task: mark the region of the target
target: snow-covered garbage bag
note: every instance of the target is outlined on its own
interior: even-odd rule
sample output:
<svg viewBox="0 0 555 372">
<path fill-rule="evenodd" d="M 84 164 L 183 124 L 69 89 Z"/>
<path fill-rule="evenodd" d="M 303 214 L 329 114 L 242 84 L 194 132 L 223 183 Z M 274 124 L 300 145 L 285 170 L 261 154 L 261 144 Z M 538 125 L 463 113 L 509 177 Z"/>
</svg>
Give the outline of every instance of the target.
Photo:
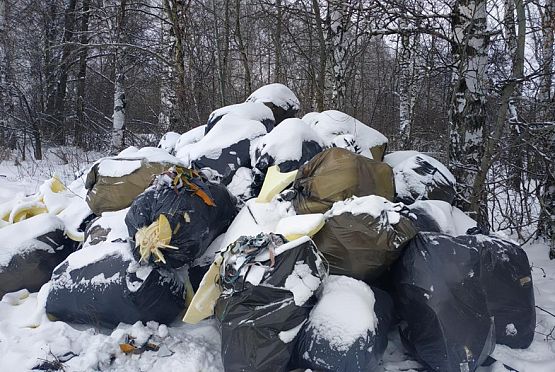
<svg viewBox="0 0 555 372">
<path fill-rule="evenodd" d="M 278 83 L 274 83 L 272 84 L 264 85 L 256 90 L 247 98 L 246 102 L 262 103 L 272 110 L 276 126 L 286 119 L 295 117 L 300 108 L 300 102 L 294 93 L 285 85 Z"/>
<path fill-rule="evenodd" d="M 74 243 L 64 235 L 64 225 L 62 220 L 52 214 L 44 213 L 7 226 L 0 229 L 0 299 L 7 293 L 25 289 L 34 292 L 38 291 L 50 278 L 55 267 L 63 261 L 73 251 Z"/>
<path fill-rule="evenodd" d="M 471 218 L 459 209 L 444 201 L 436 200 L 420 200 L 406 206 L 410 212 L 409 216 L 419 232 L 432 232 L 441 233 L 453 236 L 464 235 L 470 229 L 477 228 L 477 223 Z"/>
<path fill-rule="evenodd" d="M 314 242 L 320 251 L 328 261 L 330 274 L 345 275 L 370 283 L 379 278 L 400 256 L 405 246 L 417 233 L 410 219 L 401 214 L 404 207 L 402 204 L 394 204 L 379 196 L 373 195 L 359 198 L 355 197 L 335 203 L 330 210 L 325 214 L 326 222 L 324 226 L 314 237 Z"/>
<path fill-rule="evenodd" d="M 127 210 L 108 212 L 91 224 L 87 233 L 87 238 L 82 249 L 71 254 L 53 273 L 46 304 L 46 311 L 50 316 L 62 321 L 106 326 L 110 327 L 117 326 L 120 322 L 132 324 L 138 321 L 156 321 L 160 323 L 171 323 L 185 308 L 185 286 L 181 277 L 171 269 L 157 268 L 147 265 L 141 265 L 134 258 L 130 249 L 124 220 Z"/>
<path fill-rule="evenodd" d="M 442 200 L 451 204 L 453 203 L 455 196 L 455 189 L 456 181 L 454 175 L 439 161 L 429 156 L 419 153 L 415 154 L 411 151 L 404 152 L 408 157 L 402 160 L 404 154 L 399 154 L 393 153 L 387 156 L 384 161 L 392 166 L 395 177 L 395 182 L 396 196 L 397 200 L 409 204 L 417 200 Z"/>
<path fill-rule="evenodd" d="M 300 330 L 292 363 L 294 367 L 318 371 L 341 372 L 372 372 L 381 370 L 379 364 L 388 342 L 388 332 L 393 316 L 393 301 L 387 293 L 379 289 L 371 288 L 364 283 L 355 279 L 344 276 L 331 275 L 324 282 L 318 302 L 312 310 L 307 321 Z"/>
<path fill-rule="evenodd" d="M 533 340 L 536 324 L 535 299 L 530 265 L 525 251 L 517 245 L 503 239 L 481 235 L 472 235 L 464 237 L 468 246 L 479 247 L 481 259 L 481 278 L 486 294 L 488 307 L 495 321 L 496 337 L 496 342 L 514 348 L 527 348 Z"/>
<path fill-rule="evenodd" d="M 304 116 L 303 120 L 312 126 L 317 133 L 323 138 L 328 147 L 338 147 L 347 149 L 351 151 L 376 160 L 381 161 L 386 151 L 388 140 L 384 135 L 349 115 L 336 110 L 328 110 L 321 113 L 309 113 Z"/>
<path fill-rule="evenodd" d="M 117 156 L 101 159 L 91 168 L 86 178 L 85 186 L 88 191 L 86 200 L 91 210 L 98 216 L 107 211 L 116 211 L 129 207 L 135 197 L 144 191 L 151 183 L 155 175 L 159 174 L 173 165 L 180 164 L 178 160 L 160 148 L 144 148 L 140 150 L 125 151 Z"/>
<path fill-rule="evenodd" d="M 125 218 L 134 254 L 137 260 L 153 263 L 157 265 L 178 268 L 191 263 L 203 254 L 215 238 L 226 230 L 236 215 L 235 202 L 233 197 L 224 186 L 209 182 L 195 171 L 185 168 L 175 167 L 156 177 L 152 186 L 134 200 Z"/>
<path fill-rule="evenodd" d="M 204 136 L 206 125 L 201 125 L 190 130 L 182 134 L 177 141 L 175 145 L 174 151 L 176 155 L 182 148 L 195 143 L 201 140 Z"/>
<path fill-rule="evenodd" d="M 211 113 L 208 119 L 208 121 L 205 127 L 205 133 L 208 133 L 214 126 L 218 122 L 227 114 L 232 114 L 238 117 L 245 119 L 259 121 L 265 126 L 268 133 L 274 128 L 275 124 L 274 116 L 272 110 L 264 104 L 259 102 L 246 102 L 244 103 L 236 104 L 223 107 L 216 110 Z"/>
<path fill-rule="evenodd" d="M 323 151 L 315 156 L 307 163 L 300 168 L 293 185 L 293 191 L 289 193 L 295 209 L 298 214 L 317 213 L 323 213 L 330 209 L 334 202 L 344 200 L 353 196 L 379 195 L 389 200 L 393 199 L 395 189 L 392 169 L 387 164 L 370 159 L 341 148 L 332 148 Z"/>
<path fill-rule="evenodd" d="M 281 173 L 286 173 L 297 169 L 323 150 L 324 146 L 324 142 L 316 132 L 307 124 L 299 119 L 292 118 L 285 120 L 271 132 L 260 139 L 254 150 L 253 165 L 254 175 L 253 187 L 256 195 L 262 186 L 266 174 L 269 167 L 277 165 Z"/>
<path fill-rule="evenodd" d="M 228 185 L 239 168 L 251 166 L 251 142 L 267 133 L 265 126 L 259 121 L 246 119 L 232 114 L 228 114 L 218 121 L 210 131 L 201 139 L 197 142 L 183 147 L 175 155 L 190 167 L 202 171 L 211 181 Z"/>
<path fill-rule="evenodd" d="M 486 295 L 482 283 L 479 247 L 469 245 L 467 237 L 451 237 L 443 234 L 427 233 L 418 233 L 408 245 L 395 270 L 395 299 L 396 309 L 402 321 L 400 325 L 400 334 L 405 347 L 429 370 L 446 372 L 475 371 L 495 348 L 495 327 L 487 305 Z"/>
<path fill-rule="evenodd" d="M 175 146 L 177 142 L 181 136 L 179 133 L 173 132 L 166 132 L 162 137 L 159 142 L 158 147 L 166 151 L 171 154 L 173 154 L 175 149 Z"/>
<path fill-rule="evenodd" d="M 241 237 L 224 251 L 220 280 L 223 291 L 216 304 L 215 315 L 221 329 L 222 341 L 222 359 L 226 371 L 286 371 L 295 345 L 295 339 L 315 302 L 315 296 L 325 275 L 325 269 L 314 244 L 307 236 L 285 243 L 283 236 L 272 234 L 260 234 L 253 237 Z"/>
</svg>

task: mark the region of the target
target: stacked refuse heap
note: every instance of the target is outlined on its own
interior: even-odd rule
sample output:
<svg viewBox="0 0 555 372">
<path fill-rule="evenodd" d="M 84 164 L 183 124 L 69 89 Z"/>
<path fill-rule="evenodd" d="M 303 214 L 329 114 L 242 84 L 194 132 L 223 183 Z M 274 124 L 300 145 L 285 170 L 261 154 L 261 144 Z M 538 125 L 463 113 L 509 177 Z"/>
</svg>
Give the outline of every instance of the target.
<svg viewBox="0 0 555 372">
<path fill-rule="evenodd" d="M 15 199 L 0 206 L 0 295 L 25 288 L 36 292 L 47 282 L 46 310 L 51 319 L 107 327 L 139 321 L 196 323 L 213 316 L 221 331 L 222 362 L 226 371 L 287 371 L 299 368 L 321 371 L 378 371 L 391 332 L 398 332 L 408 352 L 430 371 L 475 371 L 490 355 L 497 342 L 515 348 L 527 348 L 533 340 L 535 324 L 534 293 L 527 253 L 514 242 L 481 233 L 473 220 L 454 206 L 456 179 L 445 166 L 431 156 L 414 151 L 387 152 L 388 138 L 350 115 L 333 110 L 296 117 L 302 107 L 293 92 L 283 84 L 270 84 L 255 91 L 245 102 L 216 109 L 205 124 L 183 134 L 165 133 L 158 148 L 129 148 L 115 156 L 98 159 L 67 187 L 56 177 L 46 181 L 37 194 Z"/>
</svg>

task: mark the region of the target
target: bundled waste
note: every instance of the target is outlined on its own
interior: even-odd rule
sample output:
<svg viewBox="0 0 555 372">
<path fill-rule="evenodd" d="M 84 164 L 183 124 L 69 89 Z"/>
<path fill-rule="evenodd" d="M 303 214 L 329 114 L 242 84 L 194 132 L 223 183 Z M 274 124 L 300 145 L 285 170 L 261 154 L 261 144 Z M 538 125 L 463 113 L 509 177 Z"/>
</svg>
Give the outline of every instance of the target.
<svg viewBox="0 0 555 372">
<path fill-rule="evenodd" d="M 275 83 L 273 84 L 269 84 L 261 87 L 254 92 L 247 98 L 246 102 L 262 103 L 272 110 L 276 126 L 286 119 L 295 117 L 300 108 L 300 104 L 298 99 L 295 95 L 289 88 L 282 84 Z"/>
<path fill-rule="evenodd" d="M 480 254 L 476 248 L 468 244 L 466 237 L 451 237 L 446 235 L 431 233 L 419 233 L 411 241 L 396 268 L 395 279 L 395 296 L 396 309 L 403 321 L 400 326 L 401 337 L 407 349 L 429 370 L 450 372 L 473 371 L 483 363 L 493 350 L 495 345 L 495 326 L 488 306 L 486 293 L 482 284 Z"/>
<path fill-rule="evenodd" d="M 286 371 L 295 346 L 295 339 L 315 302 L 315 296 L 325 275 L 323 263 L 313 242 L 307 237 L 287 242 L 282 236 L 273 234 L 260 234 L 256 236 L 241 237 L 223 252 L 223 261 L 221 267 L 220 281 L 223 291 L 215 307 L 215 315 L 220 325 L 222 336 L 222 357 L 225 369 L 229 371 Z"/>
<path fill-rule="evenodd" d="M 0 298 L 7 293 L 25 289 L 36 292 L 49 280 L 53 269 L 65 259 L 73 250 L 74 244 L 64 233 L 64 222 L 53 214 L 44 213 L 0 229 Z"/>
<path fill-rule="evenodd" d="M 234 116 L 249 120 L 253 120 L 261 122 L 265 127 L 268 133 L 275 127 L 275 121 L 273 113 L 271 109 L 263 103 L 257 102 L 247 102 L 228 106 L 220 108 L 212 112 L 209 117 L 205 129 L 205 135 L 226 115 L 229 114 L 235 115 Z"/>
<path fill-rule="evenodd" d="M 183 278 L 171 269 L 158 268 L 142 265 L 134 258 L 129 247 L 128 237 L 124 220 L 127 210 L 115 212 L 106 212 L 103 216 L 92 222 L 83 248 L 71 254 L 53 272 L 46 304 L 46 312 L 55 319 L 72 322 L 115 327 L 121 322 L 131 324 L 140 321 L 146 322 L 152 320 L 162 323 L 171 323 L 185 308 L 185 286 Z"/>
<path fill-rule="evenodd" d="M 348 277 L 332 275 L 323 282 L 323 289 L 316 304 L 299 332 L 293 365 L 297 367 L 307 368 L 311 370 L 335 372 L 371 372 L 380 370 L 380 360 L 388 344 L 387 335 L 392 322 L 393 310 L 393 302 L 390 296 L 385 292 L 375 288 L 371 288 L 359 281 Z"/>
<path fill-rule="evenodd" d="M 136 259 L 141 261 L 154 263 L 158 265 L 178 268 L 191 263 L 203 254 L 212 241 L 219 235 L 225 231 L 236 215 L 235 204 L 233 198 L 224 186 L 210 183 L 197 172 L 187 168 L 175 167 L 157 177 L 151 187 L 134 200 L 125 218 L 126 223 Z"/>
<path fill-rule="evenodd" d="M 417 232 L 409 219 L 401 214 L 402 205 L 392 203 L 381 197 L 373 195 L 359 198 L 354 197 L 343 201 L 336 202 L 326 214 L 326 221 L 324 227 L 314 236 L 314 242 L 329 263 L 330 273 L 338 275 L 347 275 L 370 284 L 378 278 L 399 258 L 405 246 L 414 236 Z"/>
<path fill-rule="evenodd" d="M 316 155 L 306 164 L 300 168 L 293 185 L 292 202 L 297 214 L 316 213 L 323 213 L 330 209 L 334 202 L 341 201 L 353 196 L 379 195 L 389 200 L 393 199 L 395 189 L 392 169 L 386 164 L 356 154 L 348 150 L 340 148 L 331 148 Z"/>
</svg>

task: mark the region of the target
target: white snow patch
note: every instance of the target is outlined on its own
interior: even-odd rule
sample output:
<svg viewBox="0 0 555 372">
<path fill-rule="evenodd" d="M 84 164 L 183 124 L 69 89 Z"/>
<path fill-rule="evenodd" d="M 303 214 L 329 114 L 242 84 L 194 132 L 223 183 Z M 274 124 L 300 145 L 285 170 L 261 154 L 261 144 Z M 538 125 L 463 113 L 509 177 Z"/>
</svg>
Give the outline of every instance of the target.
<svg viewBox="0 0 555 372">
<path fill-rule="evenodd" d="M 286 86 L 278 83 L 270 84 L 261 87 L 255 91 L 247 98 L 246 102 L 250 102 L 271 103 L 286 110 L 290 108 L 296 110 L 300 110 L 300 102 L 293 92 Z"/>
<path fill-rule="evenodd" d="M 241 103 L 227 106 L 217 109 L 211 113 L 208 119 L 209 123 L 218 117 L 222 117 L 228 114 L 232 114 L 244 119 L 260 121 L 269 120 L 274 121 L 274 117 L 273 113 L 270 108 L 262 103 L 258 102 L 244 102 L 246 103 Z"/>
<path fill-rule="evenodd" d="M 397 224 L 400 220 L 400 210 L 404 205 L 401 203 L 393 203 L 380 196 L 374 195 L 359 197 L 354 196 L 344 201 L 335 202 L 330 210 L 326 212 L 325 217 L 329 218 L 340 215 L 344 213 L 350 213 L 354 215 L 364 214 L 368 214 L 375 218 L 380 217 L 384 212 L 387 213 L 388 222 L 393 225 Z"/>
<path fill-rule="evenodd" d="M 200 141 L 204 136 L 206 125 L 202 125 L 192 129 L 187 132 L 182 134 L 177 141 L 174 147 L 174 152 L 176 153 L 184 147 Z"/>
<path fill-rule="evenodd" d="M 281 331 L 278 335 L 282 342 L 287 343 L 289 343 L 293 341 L 302 327 L 306 321 L 306 320 L 302 322 L 297 326 L 289 330 L 285 331 Z"/>
</svg>

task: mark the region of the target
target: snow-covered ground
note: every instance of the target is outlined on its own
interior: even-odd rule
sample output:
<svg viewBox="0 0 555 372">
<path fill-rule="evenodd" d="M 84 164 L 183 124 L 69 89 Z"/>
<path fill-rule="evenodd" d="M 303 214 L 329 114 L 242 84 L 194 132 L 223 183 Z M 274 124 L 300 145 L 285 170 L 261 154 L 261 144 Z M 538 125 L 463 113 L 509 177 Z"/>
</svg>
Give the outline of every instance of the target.
<svg viewBox="0 0 555 372">
<path fill-rule="evenodd" d="M 38 293 L 19 292 L 7 295 L 0 302 L 0 371 L 26 371 L 40 365 L 66 371 L 85 371 L 92 370 L 125 371 L 175 370 L 184 371 L 222 371 L 223 367 L 220 355 L 220 337 L 214 320 L 206 320 L 194 326 L 185 324 L 178 321 L 168 326 L 151 322 L 147 324 L 121 325 L 114 330 L 110 330 L 49 320 L 44 313 L 45 296 L 48 291 L 48 284 Z M 533 276 L 537 307 L 537 327 L 533 344 L 527 350 L 515 350 L 498 344 L 492 356 L 499 361 L 490 366 L 480 368 L 479 372 L 498 372 L 507 370 L 503 364 L 521 372 L 555 372 L 555 262 L 548 260 L 548 249 L 545 243 L 531 241 L 524 246 L 533 267 Z M 98 154 L 87 157 L 83 154 L 73 156 L 71 161 L 66 164 L 50 150 L 43 162 L 28 161 L 16 166 L 13 159 L 0 163 L 0 203 L 13 198 L 17 193 L 33 193 L 44 180 L 56 173 L 62 180 L 70 181 L 74 173 L 86 165 L 87 161 L 99 158 Z M 407 356 L 396 332 L 391 332 L 389 345 L 384 355 L 384 371 L 421 371 L 422 367 Z M 135 354 L 124 354 L 119 347 L 130 335 L 138 346 L 148 341 L 159 349 Z"/>
</svg>

